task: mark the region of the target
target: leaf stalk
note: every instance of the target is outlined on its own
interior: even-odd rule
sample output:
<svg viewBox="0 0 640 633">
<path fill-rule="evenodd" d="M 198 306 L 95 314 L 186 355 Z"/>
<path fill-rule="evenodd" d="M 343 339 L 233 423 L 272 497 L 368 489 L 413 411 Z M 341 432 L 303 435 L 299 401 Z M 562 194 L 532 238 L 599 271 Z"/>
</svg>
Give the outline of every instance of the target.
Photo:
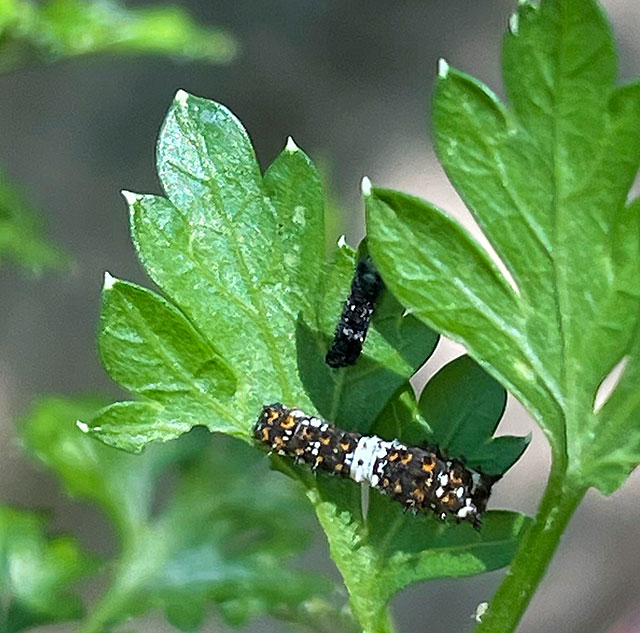
<svg viewBox="0 0 640 633">
<path fill-rule="evenodd" d="M 500 586 L 492 599 L 489 609 L 473 633 L 511 633 L 515 630 L 537 589 L 560 542 L 563 533 L 577 507 L 586 493 L 586 488 L 570 481 L 564 464 L 553 467 L 534 522 L 524 536 Z"/>
</svg>

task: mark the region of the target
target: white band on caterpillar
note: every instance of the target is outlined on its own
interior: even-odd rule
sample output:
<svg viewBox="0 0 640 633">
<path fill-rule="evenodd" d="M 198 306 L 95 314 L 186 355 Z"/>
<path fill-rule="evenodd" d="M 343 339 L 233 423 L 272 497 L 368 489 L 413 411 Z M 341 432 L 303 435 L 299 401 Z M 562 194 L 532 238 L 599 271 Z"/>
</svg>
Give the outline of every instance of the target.
<svg viewBox="0 0 640 633">
<path fill-rule="evenodd" d="M 375 486 L 377 482 L 373 482 L 375 462 L 379 459 L 383 459 L 387 454 L 391 447 L 391 442 L 386 442 L 376 436 L 363 436 L 358 442 L 352 458 L 350 469 L 350 478 L 359 483 L 365 481 Z"/>
</svg>

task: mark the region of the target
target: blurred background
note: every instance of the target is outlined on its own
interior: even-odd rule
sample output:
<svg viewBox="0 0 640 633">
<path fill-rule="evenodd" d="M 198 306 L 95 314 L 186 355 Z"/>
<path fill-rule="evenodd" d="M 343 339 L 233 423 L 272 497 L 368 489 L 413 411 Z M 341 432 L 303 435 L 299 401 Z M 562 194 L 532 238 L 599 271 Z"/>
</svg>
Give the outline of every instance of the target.
<svg viewBox="0 0 640 633">
<path fill-rule="evenodd" d="M 359 181 L 366 174 L 377 184 L 425 196 L 478 231 L 434 158 L 428 125 L 429 103 L 438 57 L 479 78 L 501 95 L 499 46 L 515 0 L 399 0 L 395 1 L 275 0 L 268 2 L 218 2 L 214 0 L 185 0 L 181 3 L 200 24 L 225 28 L 238 41 L 238 55 L 222 64 L 157 57 L 83 56 L 49 65 L 36 63 L 0 76 L 0 164 L 46 220 L 47 235 L 73 258 L 72 272 L 46 273 L 34 279 L 10 263 L 0 266 L 0 502 L 28 508 L 54 507 L 54 528 L 75 531 L 88 549 L 110 552 L 113 536 L 95 511 L 67 499 L 53 478 L 24 457 L 14 437 L 14 424 L 38 394 L 119 393 L 97 361 L 95 337 L 103 272 L 148 285 L 129 242 L 126 210 L 120 189 L 159 193 L 154 164 L 154 145 L 159 126 L 177 88 L 221 102 L 231 108 L 249 130 L 263 167 L 283 148 L 288 134 L 323 168 L 349 243 L 356 246 L 363 228 Z M 574 517 L 548 575 L 520 627 L 523 633 L 538 631 L 640 633 L 640 472 L 636 472 L 609 500 L 592 491 Z M 466 579 L 423 583 L 404 591 L 393 601 L 399 632 L 429 631 L 448 633 L 471 630 L 476 605 L 490 599 L 503 571 Z M 501 433 L 533 434 L 532 446 L 496 489 L 491 505 L 534 513 L 547 473 L 549 457 L 545 440 L 517 402 L 510 400 Z M 635 0 L 604 0 L 620 49 L 620 77 L 625 81 L 640 74 L 640 4 Z M 462 349 L 444 341 L 418 378 L 423 381 Z M 308 560 L 335 575 L 320 534 Z M 158 614 L 146 618 L 135 630 L 163 632 L 173 630 Z M 253 632 L 279 630 L 279 624 L 260 619 L 247 628 Z M 210 632 L 227 630 L 211 618 L 202 630 Z M 73 625 L 61 624 L 40 631 L 73 631 Z M 144 6 L 147 2 L 127 2 L 129 6 Z"/>
</svg>

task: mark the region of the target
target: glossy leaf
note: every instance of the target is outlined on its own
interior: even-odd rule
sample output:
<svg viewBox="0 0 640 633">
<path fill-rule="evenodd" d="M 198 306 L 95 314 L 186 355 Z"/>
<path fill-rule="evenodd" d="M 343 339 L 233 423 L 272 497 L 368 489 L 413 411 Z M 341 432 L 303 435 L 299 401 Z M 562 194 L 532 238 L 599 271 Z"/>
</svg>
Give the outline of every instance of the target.
<svg viewBox="0 0 640 633">
<path fill-rule="evenodd" d="M 224 405 L 236 391 L 236 378 L 234 373 L 217 352 L 195 329 L 177 309 L 157 295 L 136 285 L 118 281 L 107 275 L 103 296 L 100 338 L 101 359 L 105 367 L 122 386 L 153 402 L 118 403 L 99 413 L 96 419 L 94 434 L 106 443 L 118 443 L 122 429 L 126 428 L 132 440 L 125 447 L 129 450 L 141 450 L 146 442 L 156 439 L 166 440 L 186 432 L 194 425 L 207 421 L 211 424 L 216 421 L 220 430 L 226 425 L 229 412 Z"/>
<path fill-rule="evenodd" d="M 624 378 L 607 407 L 594 413 L 595 392 L 610 370 L 627 354 L 631 368 L 637 363 L 634 343 L 640 311 L 640 259 L 637 205 L 624 206 L 640 160 L 640 83 L 615 87 L 616 64 L 614 43 L 605 17 L 595 0 L 545 0 L 538 6 L 525 2 L 511 19 L 503 50 L 504 82 L 510 105 L 504 105 L 485 85 L 441 63 L 434 99 L 433 118 L 438 155 L 448 175 L 513 278 L 517 290 L 491 264 L 485 252 L 448 216 L 423 201 L 390 191 L 375 190 L 368 200 L 370 248 L 387 284 L 413 314 L 466 346 L 468 353 L 520 399 L 545 431 L 558 460 L 565 461 L 575 487 L 594 486 L 607 493 L 616 489 L 640 460 L 639 418 L 627 395 Z"/>
<path fill-rule="evenodd" d="M 105 367 L 119 384 L 145 398 L 141 401 L 110 404 L 84 427 L 91 435 L 126 450 L 140 450 L 151 441 L 172 439 L 199 424 L 249 440 L 257 415 L 265 404 L 278 401 L 322 416 L 346 428 L 370 431 L 392 398 L 433 351 L 438 336 L 405 310 L 389 291 L 381 296 L 361 358 L 355 366 L 337 372 L 323 362 L 355 269 L 355 251 L 341 243 L 327 263 L 324 258 L 323 199 L 319 176 L 310 160 L 291 141 L 262 177 L 249 138 L 237 119 L 222 105 L 179 92 L 164 122 L 158 145 L 158 170 L 166 197 L 125 193 L 130 206 L 133 241 L 143 265 L 167 300 L 135 286 L 109 279 L 104 291 L 100 348 Z M 376 618 L 386 618 L 387 601 L 400 587 L 421 578 L 470 574 L 502 566 L 509 558 L 524 524 L 522 516 L 510 513 L 481 535 L 465 529 L 471 544 L 450 555 L 451 566 L 421 550 L 432 542 L 416 537 L 410 566 L 394 571 L 375 596 L 367 597 L 370 586 L 357 581 L 362 569 L 383 573 L 384 561 L 403 557 L 392 541 L 376 537 L 362 547 L 353 542 L 348 557 L 342 551 L 346 528 L 365 537 L 371 524 L 401 510 L 388 508 L 389 500 L 375 501 L 366 520 L 362 515 L 359 487 L 350 481 L 337 481 L 273 456 L 273 466 L 303 483 L 320 519 L 351 596 L 351 603 L 365 629 Z M 415 536 L 423 529 L 423 521 L 407 522 L 406 530 Z M 363 606 L 368 600 L 377 602 L 370 616 Z M 460 545 L 464 539 L 452 529 L 452 539 Z M 190 615 L 176 605 L 179 620 Z"/>
</svg>

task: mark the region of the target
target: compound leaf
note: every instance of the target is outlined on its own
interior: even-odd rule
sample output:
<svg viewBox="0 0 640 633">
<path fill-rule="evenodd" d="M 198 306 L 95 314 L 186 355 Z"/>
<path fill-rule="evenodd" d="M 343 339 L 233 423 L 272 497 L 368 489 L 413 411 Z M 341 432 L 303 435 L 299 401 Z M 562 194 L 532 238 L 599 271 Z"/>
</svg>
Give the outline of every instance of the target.
<svg viewBox="0 0 640 633">
<path fill-rule="evenodd" d="M 640 461 L 638 416 L 624 376 L 607 405 L 596 413 L 593 402 L 601 382 L 619 361 L 628 356 L 628 376 L 635 376 L 640 288 L 638 204 L 626 206 L 626 199 L 640 162 L 640 83 L 616 87 L 615 46 L 605 16 L 595 0 L 544 0 L 539 6 L 521 2 L 503 44 L 503 71 L 509 106 L 503 104 L 485 85 L 441 63 L 434 99 L 433 120 L 438 155 L 448 175 L 513 278 L 515 289 L 505 290 L 506 278 L 485 272 L 487 256 L 454 222 L 428 203 L 387 190 L 374 190 L 368 198 L 369 246 L 384 279 L 396 296 L 420 319 L 465 345 L 470 355 L 522 401 L 546 433 L 556 458 L 565 465 L 576 488 L 598 487 L 603 492 L 613 492 Z"/>
<path fill-rule="evenodd" d="M 364 515 L 360 497 L 349 483 L 320 477 L 318 489 L 309 493 L 324 528 L 330 535 L 331 552 L 350 592 L 352 608 L 365 630 L 378 630 L 385 617 L 386 604 L 397 591 L 414 582 L 435 578 L 468 576 L 499 568 L 509 563 L 529 522 L 528 517 L 514 512 L 490 511 L 485 514 L 480 534 L 467 524 L 454 527 L 443 524 L 433 516 L 414 516 L 375 490 L 371 491 L 368 511 Z M 472 430 L 470 442 L 482 443 L 471 456 L 500 475 L 520 456 L 527 443 L 523 438 L 508 438 L 517 441 L 517 448 L 506 455 L 493 450 L 493 444 L 504 438 L 490 439 L 504 409 L 505 391 L 467 357 L 451 362 L 432 379 L 423 392 L 428 398 L 441 391 L 444 401 L 439 412 L 436 405 L 429 413 L 433 428 L 422 418 L 410 384 L 401 388 L 373 424 L 373 431 L 390 439 L 397 438 L 409 442 L 457 446 L 452 440 L 453 431 L 475 416 L 482 431 Z M 449 417 L 442 414 L 453 393 L 460 393 L 471 386 L 470 395 L 454 405 Z M 487 393 L 478 387 L 482 384 L 494 393 Z"/>
<path fill-rule="evenodd" d="M 278 401 L 322 416 L 346 428 L 370 431 L 393 397 L 433 351 L 438 337 L 387 291 L 380 298 L 362 356 L 355 366 L 337 372 L 323 362 L 355 269 L 356 252 L 341 243 L 328 262 L 324 261 L 323 196 L 315 166 L 291 141 L 262 176 L 246 131 L 226 107 L 179 91 L 165 121 L 158 144 L 158 170 L 166 197 L 125 193 L 130 209 L 133 240 L 143 266 L 167 299 L 127 283 L 110 280 L 104 294 L 100 347 L 105 366 L 119 384 L 146 399 L 109 405 L 83 428 L 95 437 L 126 450 L 140 450 L 151 441 L 172 439 L 197 424 L 249 440 L 258 414 L 264 405 Z M 490 519 L 485 536 L 465 529 L 474 552 L 465 566 L 456 555 L 450 569 L 422 549 L 441 541 L 418 538 L 411 555 L 421 571 L 394 576 L 380 547 L 393 547 L 378 534 L 362 548 L 353 540 L 348 558 L 343 552 L 345 526 L 363 540 L 371 524 L 398 513 L 386 498 L 372 503 L 368 518 L 363 517 L 358 486 L 326 476 L 313 477 L 308 471 L 274 455 L 272 464 L 306 486 L 351 594 L 351 604 L 362 623 L 373 623 L 372 617 L 385 617 L 388 599 L 401 587 L 420 578 L 471 574 L 505 565 L 524 524 L 522 516 L 511 513 L 503 522 Z M 384 590 L 366 599 L 357 579 L 361 569 L 389 574 Z M 513 307 L 516 296 L 485 256 L 484 272 L 497 282 L 497 294 Z M 171 610 L 173 621 L 190 622 L 190 614 L 173 601 Z M 485 541 L 505 544 L 501 556 L 483 555 Z M 424 524 L 407 519 L 409 532 L 417 534 Z M 377 601 L 369 616 L 362 600 Z"/>
</svg>

